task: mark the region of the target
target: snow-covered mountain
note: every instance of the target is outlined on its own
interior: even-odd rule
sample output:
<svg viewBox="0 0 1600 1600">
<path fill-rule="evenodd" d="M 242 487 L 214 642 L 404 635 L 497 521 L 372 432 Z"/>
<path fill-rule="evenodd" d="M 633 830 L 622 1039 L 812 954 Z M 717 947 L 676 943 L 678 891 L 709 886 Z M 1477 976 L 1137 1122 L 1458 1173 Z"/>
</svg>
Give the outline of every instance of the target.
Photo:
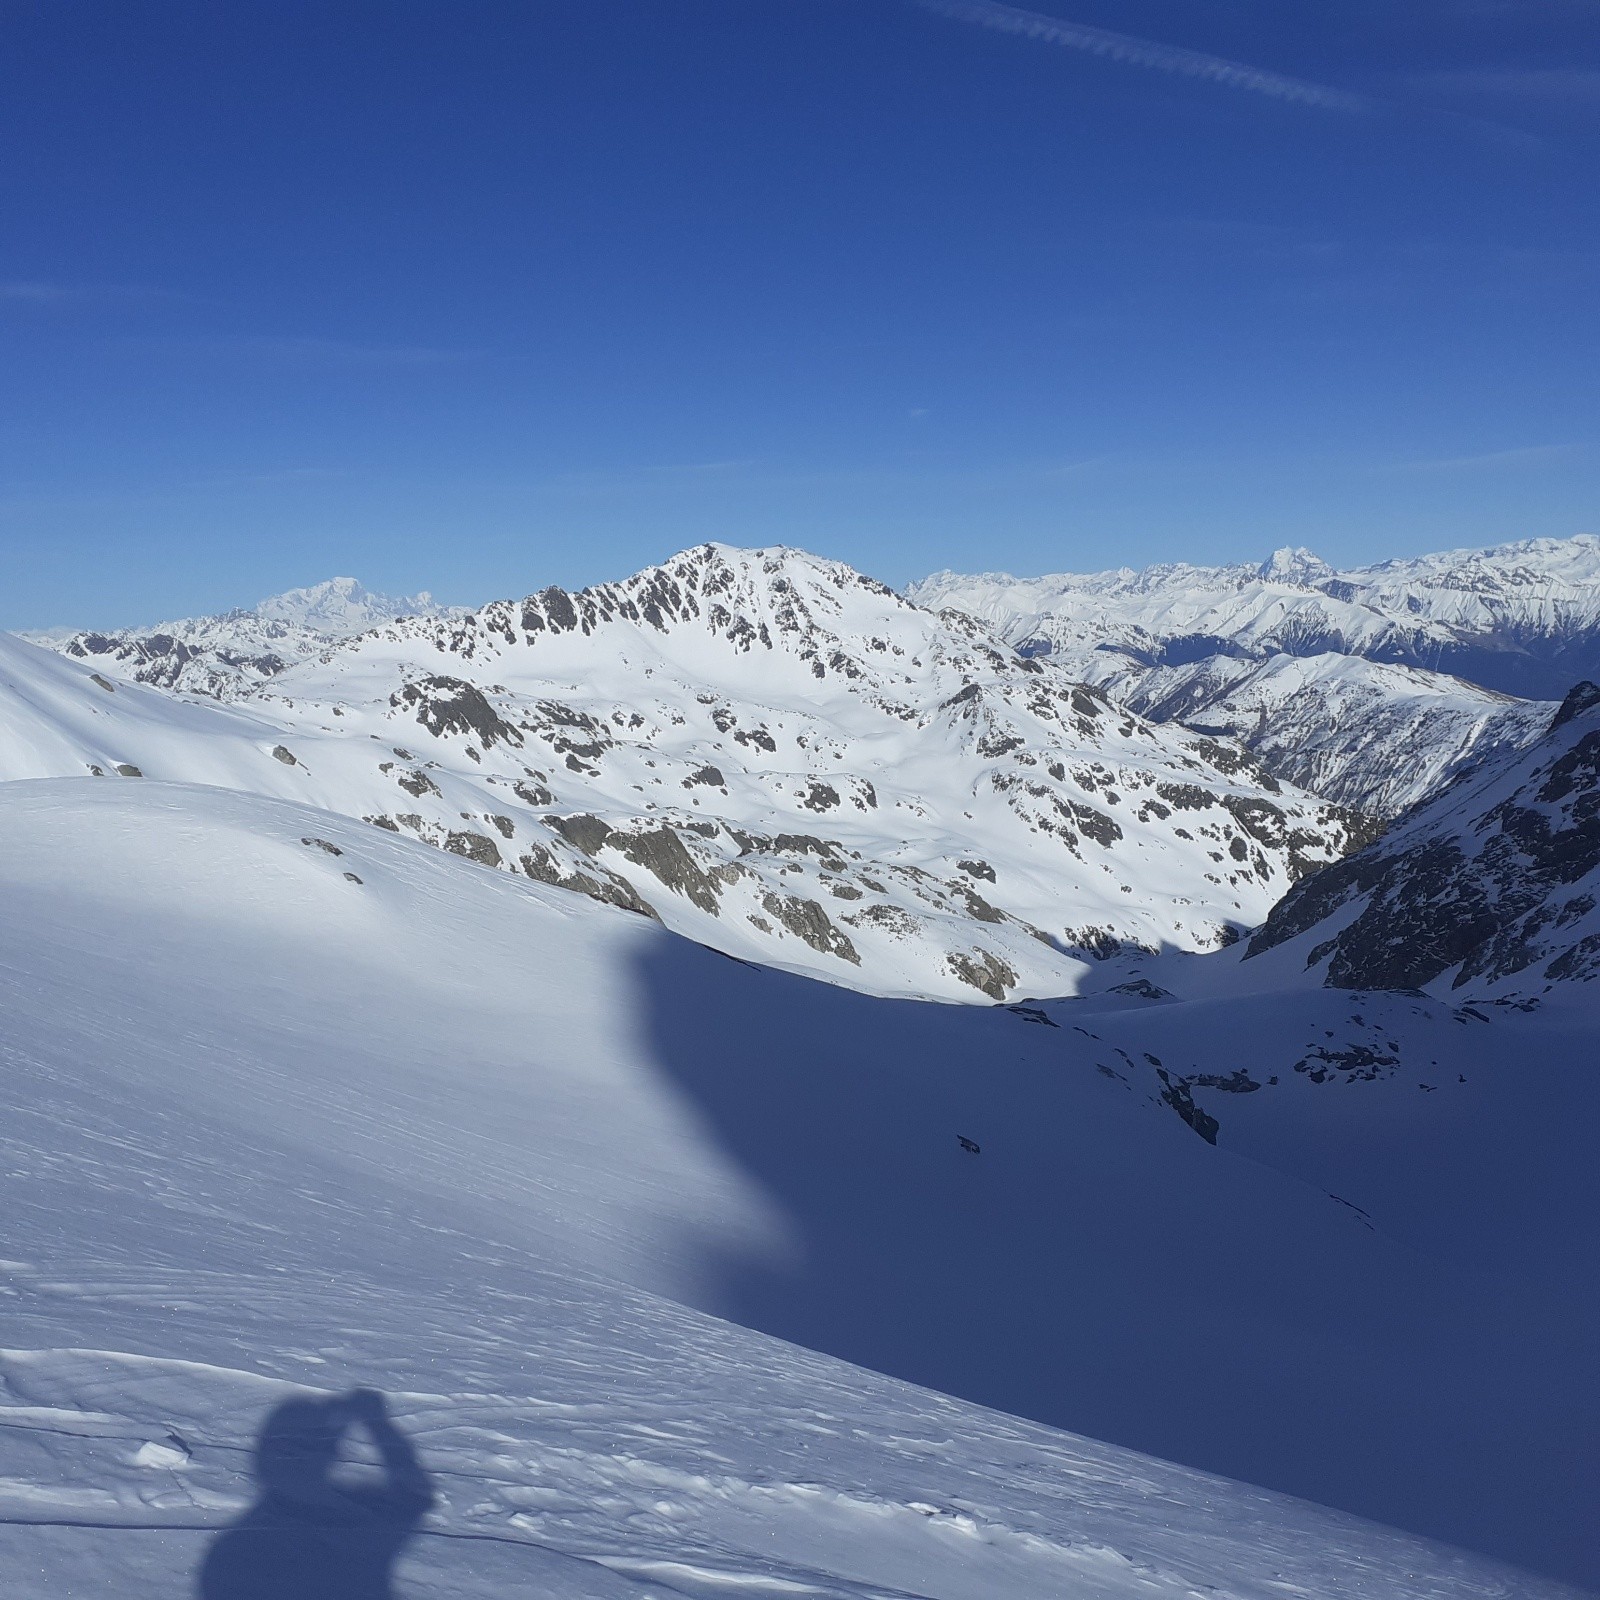
<svg viewBox="0 0 1600 1600">
<path fill-rule="evenodd" d="M 1559 699 L 1577 679 L 1600 674 L 1600 536 L 1582 535 L 1565 540 L 1535 539 L 1479 550 L 1459 550 L 1339 572 L 1305 549 L 1280 549 L 1263 563 L 1208 567 L 1180 564 L 1033 579 L 940 572 L 907 591 L 921 605 L 966 609 L 1024 648 L 1071 657 L 1112 650 L 1146 666 L 1178 665 L 1220 652 L 1250 656 L 1344 654 L 1461 677 L 1505 694 Z"/>
<path fill-rule="evenodd" d="M 0 1043 L 7 1352 L 0 1354 L 0 1565 L 33 1595 L 190 1587 L 208 1542 L 247 1510 L 249 1448 L 272 1407 L 377 1386 L 431 1476 L 433 1504 L 401 1575 L 443 1597 L 806 1594 L 845 1600 L 1092 1596 L 1554 1597 L 1563 1590 L 1425 1540 L 1432 1537 L 1591 1583 L 1596 1285 L 1574 1271 L 1600 1208 L 1593 1161 L 1599 695 L 1571 696 L 1559 716 L 1408 667 L 1329 653 L 1145 664 L 1158 723 L 1073 680 L 1065 655 L 1024 656 L 960 609 L 933 614 L 836 562 L 705 545 L 620 583 L 345 629 L 335 593 L 297 661 L 240 669 L 217 618 L 208 667 L 181 689 L 134 680 L 132 657 L 87 658 L 0 638 Z M 1194 707 L 1206 705 L 1326 789 L 1360 769 L 1386 807 L 1460 772 L 1367 850 L 1356 818 L 1273 777 Z M 1283 1491 L 1407 1528 L 1403 1535 L 1281 1498 Z M 363 1423 L 345 1443 L 371 1467 L 377 1434 Z"/>
<path fill-rule="evenodd" d="M 406 598 L 369 592 L 354 578 L 338 577 L 312 586 L 289 590 L 244 610 L 108 632 L 62 631 L 25 637 L 123 678 L 225 700 L 236 698 L 295 663 L 320 653 L 333 640 L 358 633 L 379 623 L 409 616 L 449 615 L 426 591 Z"/>
<path fill-rule="evenodd" d="M 1392 819 L 1443 785 L 1457 772 L 1503 748 L 1520 748 L 1543 731 L 1557 707 L 1549 702 L 1517 700 L 1438 673 L 1329 653 L 1306 657 L 1274 655 L 1262 661 L 1221 654 L 1181 666 L 1103 672 L 1097 681 L 1112 698 L 1156 722 L 1175 722 L 1242 742 L 1273 774 L 1308 791 L 1382 819 Z"/>
<path fill-rule="evenodd" d="M 181 701 L 13 642 L 2 656 L 0 771 L 11 778 L 124 773 L 233 787 L 324 806 L 498 867 L 641 910 L 726 953 L 805 971 L 875 992 L 983 1000 L 1071 992 L 1090 958 L 1121 949 L 1213 949 L 1259 923 L 1293 881 L 1362 840 L 1360 820 L 1271 779 L 1235 743 L 1149 723 L 1069 679 L 1053 662 L 1024 659 L 965 616 L 935 617 L 847 567 L 790 550 L 744 551 L 708 544 L 625 581 L 572 594 L 556 589 L 449 617 L 404 619 L 328 644 L 318 656 L 237 691 L 228 709 Z"/>
<path fill-rule="evenodd" d="M 1542 1271 L 1585 1228 L 1582 1205 L 1505 1248 L 1584 1138 L 1581 1062 L 1562 1081 L 1578 1098 L 1524 1094 L 1528 1056 L 1560 1066 L 1526 1017 L 1466 1039 L 1470 1089 L 1424 1097 L 1406 1079 L 1248 1094 L 1212 1146 L 1134 1084 L 1130 1058 L 1208 1049 L 1253 1064 L 1312 1022 L 1340 1025 L 1350 997 L 1313 989 L 1250 1021 L 1183 1004 L 1101 1015 L 892 1003 L 721 959 L 637 916 L 468 863 L 327 810 L 204 786 L 75 779 L 0 783 L 0 1009 L 7 1106 L 0 1133 L 7 1350 L 0 1354 L 0 1561 L 9 1594 L 191 1593 L 207 1554 L 272 1486 L 284 1417 L 321 1416 L 353 1384 L 379 1388 L 415 1462 L 417 1536 L 396 1526 L 397 1590 L 468 1600 L 527 1593 L 572 1600 L 795 1594 L 839 1600 L 1186 1600 L 1196 1594 L 1353 1600 L 1556 1600 L 1572 1590 L 1418 1538 L 1418 1530 L 1582 1573 L 1583 1447 L 1595 1404 L 1572 1314 L 1586 1275 Z M 296 1560 L 351 1555 L 308 1494 L 267 1502 L 297 1539 L 255 1547 L 285 1595 L 318 1591 Z M 354 1425 L 335 1482 L 382 1481 L 373 1435 Z M 1409 1045 L 1436 1027 L 1422 1002 L 1370 1011 Z M 1471 1133 L 1488 1113 L 1506 1196 L 1492 1205 Z M 1372 1162 L 1361 1129 L 1404 1132 L 1407 1160 Z M 1250 1485 L 1253 1481 L 1405 1525 L 1407 1535 Z"/>
<path fill-rule="evenodd" d="M 1149 716 L 1182 718 L 1241 736 L 1276 774 L 1379 816 L 1393 816 L 1480 754 L 1519 740 L 1544 721 L 1574 681 L 1600 673 L 1600 538 L 1587 535 L 1565 540 L 1544 539 L 1337 571 L 1306 550 L 1284 549 L 1258 565 L 1205 567 L 1181 564 L 1032 579 L 940 572 L 907 591 L 920 605 L 958 608 L 986 622 L 1025 654 L 1046 657 Z M 1549 711 L 1525 713 L 1509 697 L 1550 701 Z"/>
<path fill-rule="evenodd" d="M 1600 977 L 1600 688 L 1586 682 L 1571 690 L 1544 736 L 1524 750 L 1507 752 L 1463 774 L 1373 845 L 1290 892 L 1249 944 L 1249 955 L 1291 949 L 1330 985 L 1347 988 L 1425 989 L 1531 1005 L 1558 986 Z"/>
</svg>

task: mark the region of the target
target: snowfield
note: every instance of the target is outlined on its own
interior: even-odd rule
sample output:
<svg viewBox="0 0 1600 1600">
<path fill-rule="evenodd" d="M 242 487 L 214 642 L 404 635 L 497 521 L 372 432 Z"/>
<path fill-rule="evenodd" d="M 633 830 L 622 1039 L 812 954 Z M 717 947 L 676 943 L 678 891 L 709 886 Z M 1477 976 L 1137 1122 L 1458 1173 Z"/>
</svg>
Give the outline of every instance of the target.
<svg viewBox="0 0 1600 1600">
<path fill-rule="evenodd" d="M 1558 1021 L 1462 1022 L 1437 1003 L 1298 988 L 1192 1003 L 1113 995 L 1017 1010 L 885 1000 L 728 960 L 625 910 L 474 863 L 324 809 L 213 786 L 86 778 L 0 783 L 0 1047 L 7 1087 L 0 1168 L 7 1343 L 0 1367 L 0 1554 L 11 1593 L 184 1592 L 211 1542 L 249 1503 L 251 1441 L 284 1397 L 376 1387 L 417 1454 L 434 1504 L 397 1567 L 401 1594 L 586 1596 L 1372 1596 L 1553 1596 L 1573 1592 L 1488 1560 L 1233 1480 L 1262 1482 L 1578 1577 L 1592 1492 L 1589 1286 L 1553 1269 L 1592 1219 L 1591 1074 L 1555 1058 Z M 1197 1133 L 1171 1083 L 1237 1059 L 1241 1021 L 1261 1072 L 1283 1057 L 1284 1093 L 1241 1095 L 1213 1146 Z M 1322 1085 L 1291 1066 L 1300 1039 L 1353 1028 L 1349 1010 L 1402 1045 L 1402 1071 Z M 1421 1095 L 1415 1073 L 1444 1037 L 1472 1084 Z M 1483 1116 L 1491 1114 L 1501 1207 L 1482 1191 Z M 1426 1152 L 1411 1180 L 1388 1146 Z M 1510 1237 L 1532 1218 L 1538 1249 L 1517 1252 Z"/>
<path fill-rule="evenodd" d="M 231 615 L 112 635 L 0 640 L 0 1564 L 9 1594 L 192 1593 L 200 1600 L 327 1600 L 396 1595 L 1001 1600 L 1070 1596 L 1336 1600 L 1553 1600 L 1600 1586 L 1600 1428 L 1596 1033 L 1600 1031 L 1600 689 L 1582 683 L 1556 706 L 1505 692 L 1566 673 L 1600 638 L 1597 541 L 1580 538 L 1334 573 L 1302 551 L 1253 567 L 1038 580 L 936 578 L 916 591 L 937 613 L 804 551 L 701 546 L 619 583 L 451 610 L 335 580 Z"/>
</svg>

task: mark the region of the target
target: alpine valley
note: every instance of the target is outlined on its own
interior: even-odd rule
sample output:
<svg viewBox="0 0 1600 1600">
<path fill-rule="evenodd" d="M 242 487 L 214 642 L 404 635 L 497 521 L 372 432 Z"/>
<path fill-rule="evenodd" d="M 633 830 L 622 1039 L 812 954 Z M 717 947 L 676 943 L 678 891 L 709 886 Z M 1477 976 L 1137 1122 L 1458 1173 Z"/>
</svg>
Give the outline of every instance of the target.
<svg viewBox="0 0 1600 1600">
<path fill-rule="evenodd" d="M 451 608 L 335 580 L 226 615 L 121 631 L 0 636 L 0 1197 L 7 1338 L 0 1356 L 0 1559 L 11 1594 L 190 1593 L 210 1542 L 248 1508 L 251 1439 L 283 1400 L 378 1388 L 430 1481 L 431 1509 L 398 1565 L 402 1594 L 871 1599 L 1576 1597 L 1600 1585 L 1596 1118 L 1600 1089 L 1600 540 L 1585 536 L 1336 572 L 1302 550 L 1250 565 L 1025 579 L 937 574 L 905 592 L 798 550 L 698 546 L 622 581 Z"/>
</svg>

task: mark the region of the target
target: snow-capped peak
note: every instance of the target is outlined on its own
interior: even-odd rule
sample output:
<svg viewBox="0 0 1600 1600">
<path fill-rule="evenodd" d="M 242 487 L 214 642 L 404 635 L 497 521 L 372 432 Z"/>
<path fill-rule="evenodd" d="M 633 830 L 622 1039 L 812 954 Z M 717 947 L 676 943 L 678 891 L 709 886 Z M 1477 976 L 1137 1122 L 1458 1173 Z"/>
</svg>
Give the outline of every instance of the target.
<svg viewBox="0 0 1600 1600">
<path fill-rule="evenodd" d="M 236 612 L 231 615 L 252 615 L 263 620 L 287 623 L 336 637 L 347 636 L 378 624 L 413 615 L 440 615 L 441 609 L 427 590 L 411 596 L 393 596 L 371 591 L 353 577 L 335 577 L 316 584 L 294 588 L 261 601 L 246 612 Z"/>
<path fill-rule="evenodd" d="M 1276 549 L 1258 568 L 1261 578 L 1309 587 L 1334 575 L 1334 569 L 1327 563 L 1307 548 L 1286 546 Z"/>
<path fill-rule="evenodd" d="M 81 660 L 91 660 L 111 673 L 144 683 L 230 701 L 296 663 L 319 654 L 332 642 L 356 636 L 375 626 L 413 617 L 444 618 L 460 610 L 438 605 L 426 590 L 407 598 L 371 592 L 353 577 L 337 577 L 309 586 L 293 589 L 220 615 L 189 618 L 108 632 L 86 631 L 23 635 L 34 642 Z"/>
</svg>

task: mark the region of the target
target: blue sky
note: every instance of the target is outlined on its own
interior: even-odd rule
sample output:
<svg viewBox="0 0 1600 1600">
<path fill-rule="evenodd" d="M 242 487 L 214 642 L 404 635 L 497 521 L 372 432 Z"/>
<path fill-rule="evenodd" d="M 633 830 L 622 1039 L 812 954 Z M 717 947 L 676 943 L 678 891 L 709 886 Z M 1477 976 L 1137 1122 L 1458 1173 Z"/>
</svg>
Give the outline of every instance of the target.
<svg viewBox="0 0 1600 1600">
<path fill-rule="evenodd" d="M 1292 542 L 1344 563 L 1518 537 L 1600 531 L 1600 0 L 1328 0 L 1052 0 L 1024 11 L 974 0 L 35 0 L 0 12 L 0 522 L 0 626 L 104 625 L 221 608 L 336 572 L 463 601 L 621 575 L 704 538 L 801 544 L 899 582 L 942 566 L 1027 572 L 1254 556 Z"/>
</svg>

